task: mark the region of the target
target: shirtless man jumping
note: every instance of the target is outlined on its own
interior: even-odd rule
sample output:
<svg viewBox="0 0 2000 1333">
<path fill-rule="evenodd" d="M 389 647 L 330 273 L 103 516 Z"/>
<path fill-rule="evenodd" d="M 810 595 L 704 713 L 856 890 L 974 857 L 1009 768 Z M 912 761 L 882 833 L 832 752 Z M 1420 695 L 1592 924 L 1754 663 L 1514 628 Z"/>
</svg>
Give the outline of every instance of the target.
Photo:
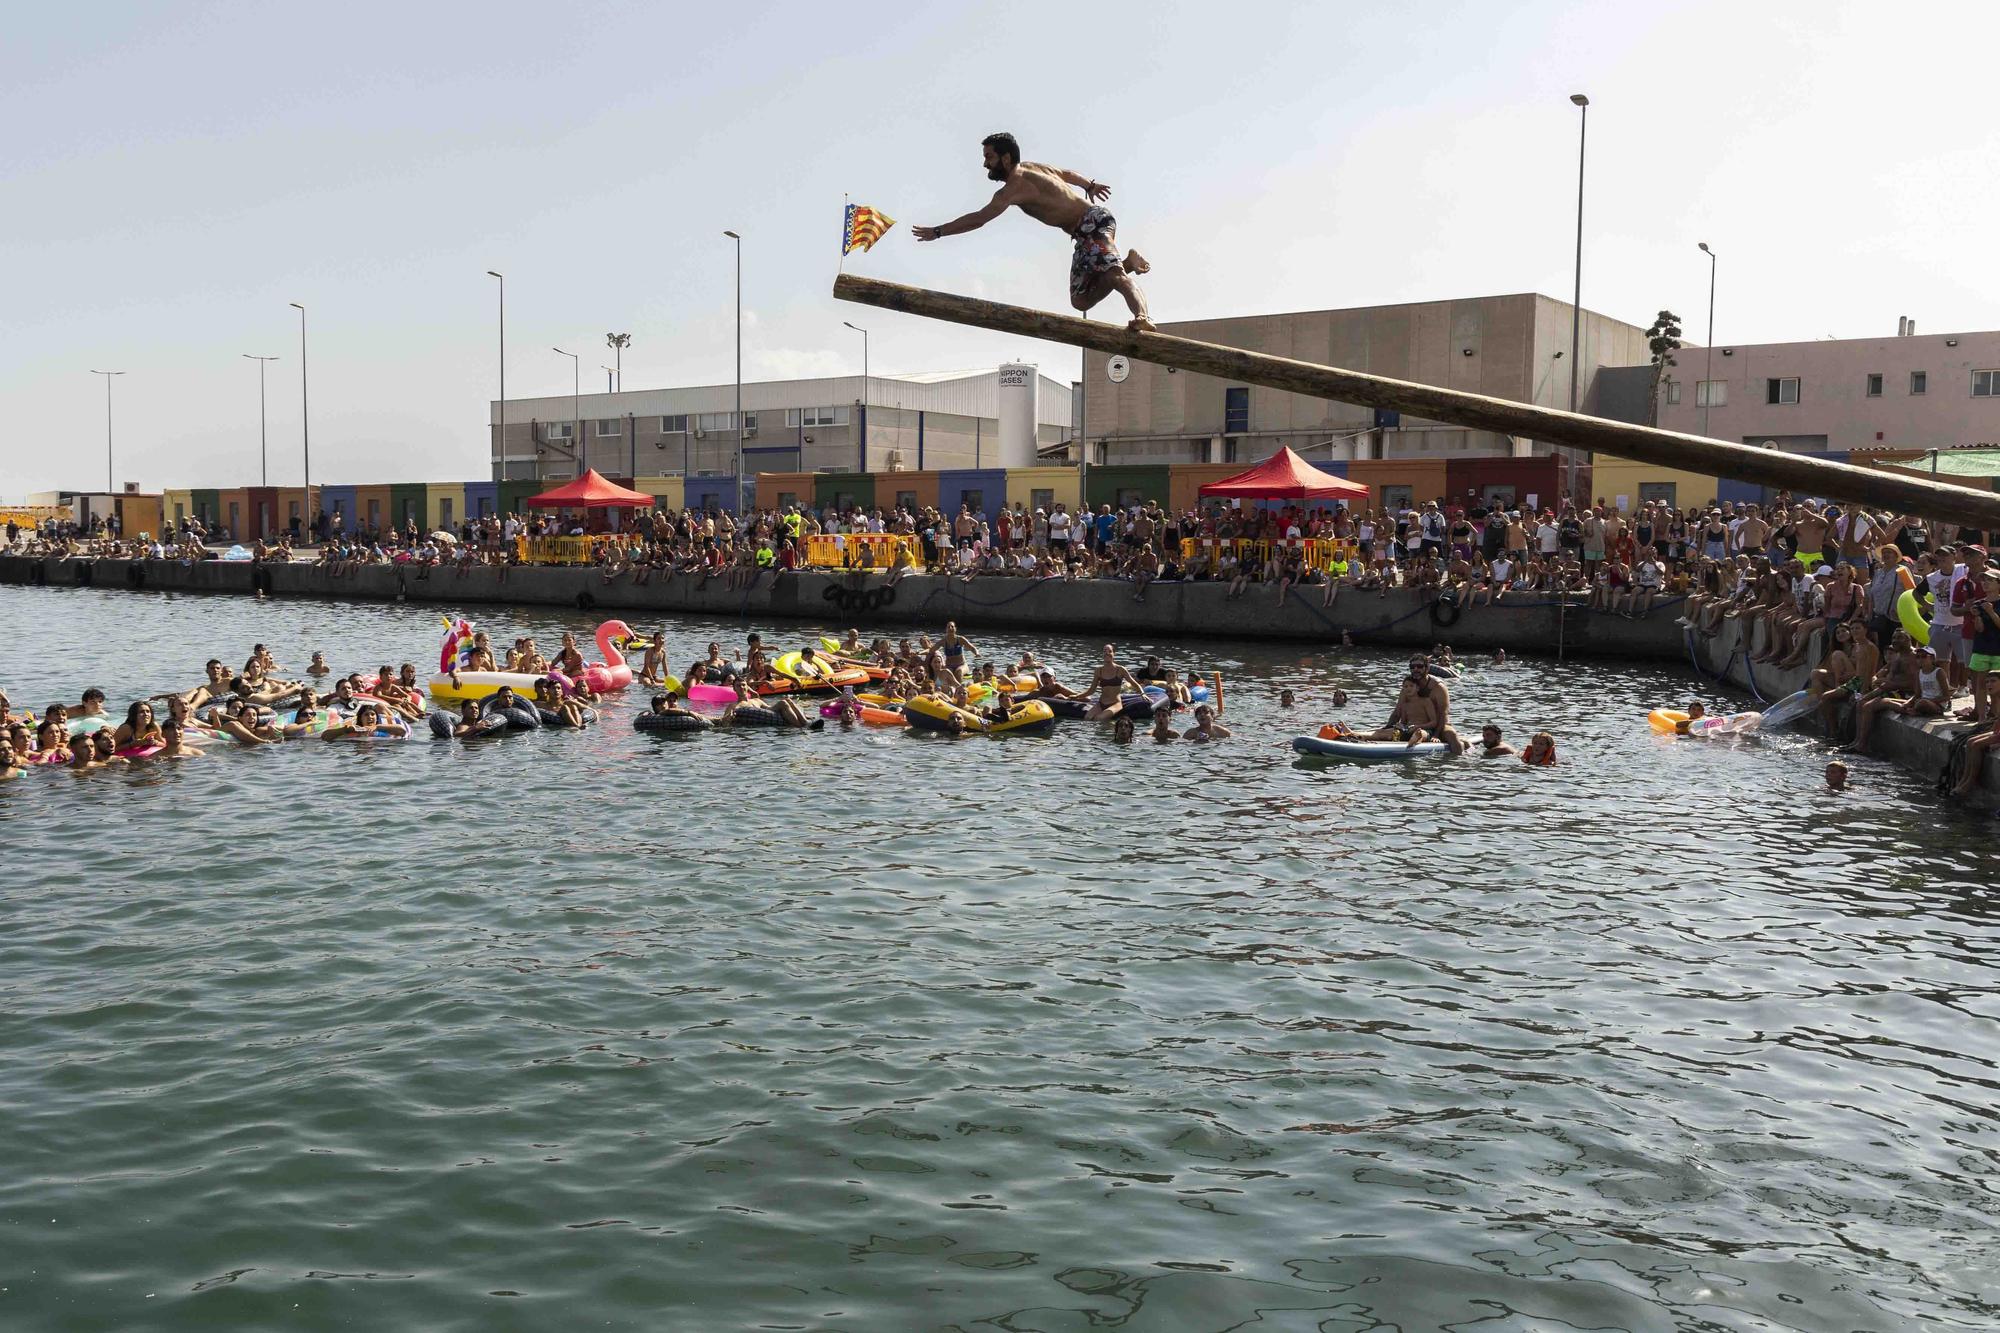
<svg viewBox="0 0 2000 1333">
<path fill-rule="evenodd" d="M 1088 311 L 1115 290 L 1123 296 L 1132 316 L 1128 327 L 1136 331 L 1154 331 L 1143 296 L 1133 278 L 1150 270 L 1150 265 L 1137 251 L 1128 251 L 1121 259 L 1116 244 L 1116 220 L 1099 202 L 1109 197 L 1110 187 L 1074 172 L 1043 164 L 1022 162 L 1018 143 L 1010 133 L 995 133 L 981 141 L 987 177 L 1002 184 L 986 206 L 937 227 L 917 226 L 911 229 L 920 242 L 976 230 L 1015 205 L 1033 219 L 1066 232 L 1074 241 L 1069 284 L 1072 306 L 1079 311 Z"/>
</svg>

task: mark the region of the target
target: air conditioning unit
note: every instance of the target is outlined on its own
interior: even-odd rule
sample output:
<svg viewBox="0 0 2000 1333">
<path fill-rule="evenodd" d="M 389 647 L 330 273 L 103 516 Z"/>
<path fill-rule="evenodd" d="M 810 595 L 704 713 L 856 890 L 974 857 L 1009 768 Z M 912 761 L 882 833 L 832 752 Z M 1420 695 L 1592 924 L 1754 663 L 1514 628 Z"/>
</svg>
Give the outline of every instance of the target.
<svg viewBox="0 0 2000 1333">
<path fill-rule="evenodd" d="M 705 438 L 705 431 L 698 427 L 693 430 L 693 437 L 698 440 Z"/>
<path fill-rule="evenodd" d="M 746 438 L 755 437 L 758 433 L 758 428 L 752 424 L 743 428 L 742 434 Z"/>
</svg>

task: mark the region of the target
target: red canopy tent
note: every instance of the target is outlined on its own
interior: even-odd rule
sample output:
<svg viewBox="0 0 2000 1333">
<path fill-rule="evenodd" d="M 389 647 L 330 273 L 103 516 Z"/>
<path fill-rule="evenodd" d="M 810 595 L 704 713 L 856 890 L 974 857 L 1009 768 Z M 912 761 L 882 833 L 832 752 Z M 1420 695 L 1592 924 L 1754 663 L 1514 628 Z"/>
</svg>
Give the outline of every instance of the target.
<svg viewBox="0 0 2000 1333">
<path fill-rule="evenodd" d="M 1366 501 L 1372 496 L 1369 487 L 1314 468 L 1288 446 L 1261 463 L 1241 473 L 1202 485 L 1198 493 L 1203 498 L 1335 500 Z"/>
<path fill-rule="evenodd" d="M 586 469 L 583 475 L 557 488 L 529 498 L 521 502 L 525 507 L 558 509 L 647 508 L 655 505 L 657 497 L 620 486 L 610 481 L 593 469 Z"/>
</svg>

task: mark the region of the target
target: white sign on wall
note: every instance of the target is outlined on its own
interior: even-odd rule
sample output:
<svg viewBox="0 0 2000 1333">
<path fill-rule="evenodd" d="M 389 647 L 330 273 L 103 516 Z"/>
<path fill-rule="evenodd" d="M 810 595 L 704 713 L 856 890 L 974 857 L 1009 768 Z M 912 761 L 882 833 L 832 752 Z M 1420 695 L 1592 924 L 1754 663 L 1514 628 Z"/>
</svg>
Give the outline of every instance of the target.
<svg viewBox="0 0 2000 1333">
<path fill-rule="evenodd" d="M 1029 372 L 1023 369 L 1013 368 L 1000 370 L 998 382 L 999 387 L 1026 387 L 1029 382 L 1028 376 Z"/>
<path fill-rule="evenodd" d="M 1107 361 L 1107 373 L 1109 380 L 1113 383 L 1123 383 L 1130 375 L 1130 362 L 1124 355 L 1114 355 Z"/>
</svg>

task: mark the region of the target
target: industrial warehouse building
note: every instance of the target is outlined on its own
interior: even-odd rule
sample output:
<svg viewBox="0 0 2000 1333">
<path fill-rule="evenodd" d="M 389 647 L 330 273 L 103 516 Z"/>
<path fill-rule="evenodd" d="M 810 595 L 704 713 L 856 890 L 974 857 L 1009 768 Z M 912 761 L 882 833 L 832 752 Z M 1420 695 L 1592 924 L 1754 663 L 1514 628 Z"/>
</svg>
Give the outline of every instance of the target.
<svg viewBox="0 0 2000 1333">
<path fill-rule="evenodd" d="M 1533 293 L 1358 308 L 1251 316 L 1162 324 L 1161 332 L 1258 352 L 1538 405 L 1567 408 L 1576 369 L 1579 411 L 1596 413 L 1594 386 L 1598 367 L 1639 365 L 1649 360 L 1644 328 L 1585 310 L 1580 327 L 1580 357 L 1571 362 L 1571 304 Z M 1122 383 L 1109 378 L 1109 356 L 1085 353 L 1084 414 L 1092 464 L 1253 463 L 1288 445 L 1317 463 L 1324 460 L 1547 456 L 1551 446 L 1406 416 L 1378 423 L 1373 409 L 1134 362 Z"/>
<path fill-rule="evenodd" d="M 691 495 L 701 479 L 733 477 L 740 442 L 746 479 L 758 473 L 874 472 L 1022 467 L 1034 465 L 1038 449 L 1057 445 L 1069 436 L 1071 384 L 1044 376 L 1032 365 L 1010 364 L 987 370 L 752 382 L 742 384 L 742 430 L 735 419 L 736 385 L 729 384 L 517 399 L 490 404 L 491 461 L 494 479 L 556 482 L 578 476 L 586 466 L 613 477 L 680 476 Z"/>
</svg>

